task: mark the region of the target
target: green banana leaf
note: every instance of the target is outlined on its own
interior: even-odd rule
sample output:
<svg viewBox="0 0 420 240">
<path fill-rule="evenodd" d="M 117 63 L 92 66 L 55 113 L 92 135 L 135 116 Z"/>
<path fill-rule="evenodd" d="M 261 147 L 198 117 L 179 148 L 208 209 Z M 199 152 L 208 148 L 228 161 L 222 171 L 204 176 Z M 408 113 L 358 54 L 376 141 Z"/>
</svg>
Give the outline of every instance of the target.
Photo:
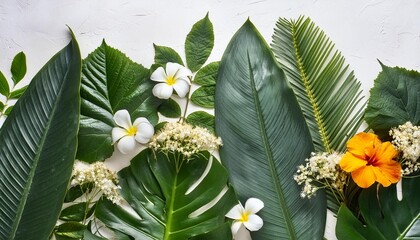
<svg viewBox="0 0 420 240">
<path fill-rule="evenodd" d="M 73 36 L 72 41 L 62 50 L 53 57 L 36 75 L 25 92 L 15 106 L 0 131 L 0 239 L 20 239 L 24 240 L 33 239 L 47 239 L 54 227 L 59 215 L 71 174 L 77 146 L 77 133 L 79 121 L 80 101 L 79 93 L 81 70 L 81 58 L 77 42 Z"/>
<path fill-rule="evenodd" d="M 216 234 L 211 232 L 220 227 L 224 227 L 225 219 L 224 215 L 238 202 L 232 188 L 227 188 L 227 173 L 221 164 L 208 153 L 197 155 L 191 160 L 180 165 L 175 164 L 176 160 L 180 158 L 178 154 L 166 154 L 159 152 L 155 153 L 147 148 L 133 159 L 130 166 L 120 171 L 119 176 L 122 196 L 130 205 L 137 214 L 133 214 L 121 207 L 106 200 L 101 200 L 96 209 L 96 216 L 110 228 L 139 240 L 152 239 L 161 240 L 184 239 L 205 234 Z M 204 210 L 203 206 L 207 206 L 208 210 Z M 213 199 L 220 200 L 210 203 Z"/>
<path fill-rule="evenodd" d="M 336 228 L 336 234 L 339 240 L 353 240 L 364 239 L 368 240 L 373 239 L 383 240 L 394 239 L 420 239 L 420 177 L 402 179 L 402 201 L 398 200 L 397 195 L 396 184 L 386 188 L 381 187 L 377 189 L 376 185 L 363 191 L 359 198 L 360 211 L 366 223 L 365 225 L 358 220 L 347 208 L 344 204 L 341 208 L 338 216 Z"/>
<path fill-rule="evenodd" d="M 325 207 L 325 195 L 322 191 L 315 197 L 309 200 L 300 198 L 300 188 L 293 179 L 297 166 L 304 163 L 304 159 L 308 157 L 313 149 L 313 145 L 309 131 L 295 96 L 269 47 L 252 23 L 248 20 L 234 36 L 226 50 L 221 61 L 217 80 L 215 104 L 216 132 L 222 139 L 224 144 L 220 151 L 222 162 L 229 172 L 230 180 L 242 202 L 251 197 L 260 198 L 266 206 L 258 213 L 264 220 L 264 226 L 258 231 L 252 233 L 253 239 L 322 239 L 324 233 L 326 212 Z"/>
</svg>

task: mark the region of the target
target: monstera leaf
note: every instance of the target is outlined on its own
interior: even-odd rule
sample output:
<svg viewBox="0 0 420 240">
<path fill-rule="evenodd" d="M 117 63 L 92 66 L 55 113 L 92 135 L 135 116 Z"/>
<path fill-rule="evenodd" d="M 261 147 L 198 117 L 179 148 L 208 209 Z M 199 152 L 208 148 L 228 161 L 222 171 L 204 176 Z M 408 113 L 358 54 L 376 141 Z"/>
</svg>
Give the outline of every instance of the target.
<svg viewBox="0 0 420 240">
<path fill-rule="evenodd" d="M 111 132 L 114 125 L 113 116 L 115 112 L 121 109 L 127 109 L 133 119 L 140 117 L 145 117 L 154 124 L 158 122 L 157 108 L 162 102 L 152 95 L 152 89 L 153 85 L 149 78 L 149 70 L 132 61 L 119 51 L 112 48 L 103 42 L 101 46 L 92 53 L 84 60 L 82 70 L 82 80 L 81 95 L 82 99 L 81 108 L 81 117 L 77 158 L 87 162 L 92 162 L 105 159 L 112 155 L 114 148 L 112 145 Z"/>
<path fill-rule="evenodd" d="M 80 100 L 79 94 L 81 70 L 81 58 L 77 43 L 73 35 L 73 40 L 62 50 L 58 53 L 36 74 L 26 91 L 16 104 L 0 131 L 0 239 L 47 239 L 52 231 L 59 215 L 71 174 L 77 146 L 77 133 L 79 120 Z M 15 77 L 16 82 L 21 77 Z"/>
<path fill-rule="evenodd" d="M 228 227 L 225 223 L 224 216 L 237 201 L 233 189 L 227 187 L 227 173 L 221 164 L 208 153 L 198 155 L 181 165 L 177 163 L 180 155 L 174 154 L 154 153 L 147 149 L 142 152 L 133 159 L 130 166 L 119 172 L 121 191 L 122 196 L 138 215 L 132 214 L 123 208 L 108 201 L 101 201 L 96 210 L 96 216 L 110 228 L 139 240 L 152 239 L 160 240 L 183 239 L 210 234 L 217 235 L 212 230 Z M 226 231 L 219 230 L 225 234 Z"/>
<path fill-rule="evenodd" d="M 249 19 L 234 36 L 224 54 L 220 64 L 216 89 L 215 107 L 216 131 L 223 140 L 224 145 L 220 151 L 222 161 L 228 170 L 231 182 L 242 202 L 251 196 L 261 199 L 266 206 L 259 212 L 264 220 L 264 227 L 251 235 L 255 239 L 322 239 L 325 225 L 325 195 L 321 191 L 316 198 L 309 200 L 300 198 L 300 188 L 293 179 L 298 165 L 303 164 L 305 158 L 309 156 L 313 148 L 310 134 L 295 96 L 269 47 Z"/>
<path fill-rule="evenodd" d="M 402 179 L 402 201 L 398 200 L 397 195 L 396 184 L 386 188 L 382 187 L 378 189 L 374 186 L 368 189 L 363 190 L 362 194 L 360 195 L 359 202 L 361 214 L 366 222 L 366 224 L 361 223 L 344 204 L 340 209 L 336 227 L 336 234 L 339 240 L 378 239 L 378 240 L 397 239 L 420 239 L 420 201 L 418 200 L 420 196 L 420 178 Z"/>
</svg>

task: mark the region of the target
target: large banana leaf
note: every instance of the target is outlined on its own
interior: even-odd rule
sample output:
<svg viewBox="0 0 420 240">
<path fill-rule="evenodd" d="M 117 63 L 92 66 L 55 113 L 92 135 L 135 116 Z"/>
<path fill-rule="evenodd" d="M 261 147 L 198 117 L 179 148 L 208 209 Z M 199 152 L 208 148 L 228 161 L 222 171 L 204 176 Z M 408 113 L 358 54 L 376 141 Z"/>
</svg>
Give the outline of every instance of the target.
<svg viewBox="0 0 420 240">
<path fill-rule="evenodd" d="M 164 240 L 186 239 L 205 234 L 216 234 L 213 230 L 227 227 L 224 223 L 224 216 L 237 201 L 232 188 L 227 188 L 227 172 L 219 162 L 207 153 L 197 156 L 181 165 L 175 163 L 180 155 L 155 153 L 148 149 L 143 151 L 132 160 L 130 166 L 120 171 L 119 176 L 122 196 L 131 206 L 137 215 L 132 214 L 123 208 L 108 201 L 102 201 L 98 204 L 95 215 L 109 227 L 139 240 L 151 239 Z M 220 230 L 220 232 L 226 234 L 226 231 Z M 196 239 L 205 239 L 203 236 Z"/>
<path fill-rule="evenodd" d="M 80 89 L 81 59 L 79 49 L 74 36 L 72 41 L 43 67 L 33 79 L 25 92 L 17 103 L 1 129 L 0 136 L 0 239 L 47 239 L 52 231 L 60 212 L 71 173 L 76 151 L 80 104 L 79 87 Z"/>
<path fill-rule="evenodd" d="M 344 151 L 349 138 L 353 136 L 361 125 L 364 106 L 361 94 L 361 87 L 353 73 L 349 71 L 349 66 L 345 64 L 345 59 L 340 53 L 334 49 L 334 45 L 322 31 L 308 18 L 300 17 L 296 22 L 281 18 L 278 20 L 273 37 L 272 48 L 287 77 L 296 95 L 309 127 L 316 151 L 321 152 Z"/>
<path fill-rule="evenodd" d="M 223 164 L 228 168 L 231 182 L 242 202 L 251 197 L 259 197 L 266 205 L 260 212 L 265 224 L 262 229 L 252 234 L 253 239 L 322 239 L 325 225 L 325 197 L 323 191 L 310 200 L 300 198 L 300 188 L 293 179 L 297 166 L 303 163 L 313 149 L 312 141 L 302 113 L 295 97 L 269 47 L 249 19 L 235 35 L 224 53 L 220 66 L 218 75 L 215 104 L 216 128 L 218 135 L 222 137 L 224 144 L 220 152 Z"/>
</svg>

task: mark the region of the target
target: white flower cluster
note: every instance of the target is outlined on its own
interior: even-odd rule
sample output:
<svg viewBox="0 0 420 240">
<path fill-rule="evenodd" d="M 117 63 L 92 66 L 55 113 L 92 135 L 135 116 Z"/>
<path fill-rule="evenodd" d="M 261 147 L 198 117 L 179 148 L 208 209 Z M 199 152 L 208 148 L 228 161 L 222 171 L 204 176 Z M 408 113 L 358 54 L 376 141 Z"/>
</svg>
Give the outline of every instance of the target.
<svg viewBox="0 0 420 240">
<path fill-rule="evenodd" d="M 408 122 L 404 124 L 390 130 L 389 134 L 393 137 L 392 143 L 402 154 L 403 161 L 402 162 L 402 175 L 409 175 L 420 170 L 420 126 L 413 126 L 412 122 Z"/>
<path fill-rule="evenodd" d="M 77 161 L 74 167 L 73 172 L 72 185 L 80 185 L 88 183 L 93 183 L 95 187 L 101 191 L 105 197 L 111 201 L 115 204 L 121 203 L 121 198 L 118 191 L 121 187 L 118 184 L 118 179 L 116 173 L 112 171 L 102 162 L 96 162 L 90 165 L 79 161 Z"/>
<path fill-rule="evenodd" d="M 213 151 L 218 149 L 218 147 L 222 145 L 222 141 L 220 137 L 219 138 L 210 133 L 207 129 L 199 127 L 195 127 L 189 124 L 184 123 L 172 122 L 165 125 L 162 130 L 155 135 L 150 142 L 149 147 L 155 150 L 159 149 L 165 151 L 179 152 L 188 158 L 192 155 L 201 151 Z"/>
<path fill-rule="evenodd" d="M 342 157 L 342 154 L 336 153 L 329 154 L 327 153 L 311 153 L 311 157 L 305 160 L 306 165 L 300 165 L 295 176 L 294 175 L 294 180 L 300 185 L 304 184 L 301 194 L 301 198 L 309 198 L 315 195 L 317 190 L 323 188 L 331 188 L 329 189 L 338 193 L 342 193 L 347 179 L 347 174 L 341 170 L 338 164 Z"/>
</svg>

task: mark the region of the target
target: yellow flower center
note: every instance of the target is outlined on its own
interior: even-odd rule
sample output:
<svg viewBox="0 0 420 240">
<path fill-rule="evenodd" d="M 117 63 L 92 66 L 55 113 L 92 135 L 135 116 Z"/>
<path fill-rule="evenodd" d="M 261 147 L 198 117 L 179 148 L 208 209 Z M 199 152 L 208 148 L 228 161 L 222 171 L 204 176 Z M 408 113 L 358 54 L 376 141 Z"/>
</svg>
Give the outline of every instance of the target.
<svg viewBox="0 0 420 240">
<path fill-rule="evenodd" d="M 166 79 L 166 83 L 171 86 L 175 84 L 176 82 L 176 78 L 175 80 L 174 76 L 168 76 Z"/>
<path fill-rule="evenodd" d="M 245 212 L 244 212 L 241 214 L 241 218 L 238 220 L 242 222 L 247 222 L 249 218 L 250 213 L 247 211 Z"/>
<path fill-rule="evenodd" d="M 127 135 L 132 136 L 134 136 L 136 134 L 137 130 L 138 129 L 134 126 L 132 126 L 127 129 L 126 130 Z"/>
</svg>

